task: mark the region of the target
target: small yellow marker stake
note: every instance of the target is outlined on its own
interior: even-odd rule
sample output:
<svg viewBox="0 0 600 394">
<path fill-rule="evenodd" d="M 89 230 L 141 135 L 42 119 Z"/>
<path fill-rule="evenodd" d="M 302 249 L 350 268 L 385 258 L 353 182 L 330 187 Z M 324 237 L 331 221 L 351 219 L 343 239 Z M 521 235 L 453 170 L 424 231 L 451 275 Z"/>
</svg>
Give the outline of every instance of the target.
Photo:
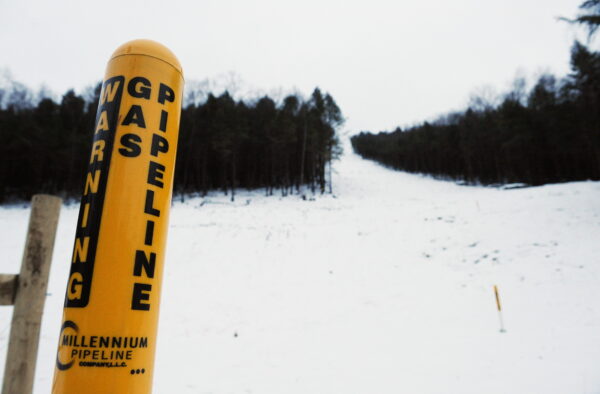
<svg viewBox="0 0 600 394">
<path fill-rule="evenodd" d="M 506 332 L 505 328 L 504 327 L 501 304 L 498 289 L 496 285 L 494 285 L 494 290 L 497 307 L 498 312 L 499 316 L 500 326 L 500 332 L 502 333 Z"/>
<path fill-rule="evenodd" d="M 177 59 L 165 46 L 149 40 L 134 40 L 119 47 L 109 60 L 99 100 L 90 159 L 88 163 L 72 255 L 52 389 L 52 394 L 107 394 L 112 393 L 151 394 L 163 267 L 177 146 L 183 87 L 182 69 Z"/>
</svg>

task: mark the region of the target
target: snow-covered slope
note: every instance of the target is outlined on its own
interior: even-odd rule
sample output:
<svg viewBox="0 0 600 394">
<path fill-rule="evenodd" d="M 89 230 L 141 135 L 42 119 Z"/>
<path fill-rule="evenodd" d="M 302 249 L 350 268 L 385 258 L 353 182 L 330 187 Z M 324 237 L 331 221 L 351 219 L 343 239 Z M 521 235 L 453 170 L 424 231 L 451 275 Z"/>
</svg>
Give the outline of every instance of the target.
<svg viewBox="0 0 600 394">
<path fill-rule="evenodd" d="M 581 182 L 513 190 L 467 187 L 388 170 L 348 152 L 336 166 L 334 194 L 305 201 L 296 196 L 281 198 L 241 192 L 233 204 L 222 194 L 175 204 L 172 213 L 164 281 L 154 393 L 357 394 L 438 393 L 600 393 L 600 182 Z M 62 211 L 45 312 L 34 393 L 49 393 L 78 206 L 67 206 Z M 29 212 L 19 207 L 0 207 L 0 272 L 18 272 Z M 0 312 L 0 372 L 4 362 L 11 308 L 1 307 Z M 499 286 L 507 332 L 500 333 L 493 291 L 493 284 Z"/>
</svg>

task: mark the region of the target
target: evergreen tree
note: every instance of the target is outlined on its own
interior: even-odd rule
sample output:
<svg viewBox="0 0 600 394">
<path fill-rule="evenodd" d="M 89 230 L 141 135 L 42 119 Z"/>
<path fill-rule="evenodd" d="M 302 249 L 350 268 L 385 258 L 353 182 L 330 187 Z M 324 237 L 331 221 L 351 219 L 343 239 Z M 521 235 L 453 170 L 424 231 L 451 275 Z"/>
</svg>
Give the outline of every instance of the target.
<svg viewBox="0 0 600 394">
<path fill-rule="evenodd" d="M 335 129 L 340 126 L 341 113 L 330 95 L 320 96 L 318 110 L 314 101 L 305 102 L 295 95 L 287 96 L 280 106 L 266 96 L 253 103 L 235 100 L 226 92 L 217 97 L 209 93 L 204 102 L 192 101 L 182 110 L 175 177 L 175 189 L 182 197 L 186 193 L 199 193 L 204 195 L 211 190 L 222 190 L 234 199 L 236 188 L 264 188 L 269 195 L 280 189 L 282 196 L 299 190 L 304 183 L 324 185 L 323 168 L 336 157 L 330 153 L 340 151 Z M 0 106 L 0 202 L 10 198 L 29 198 L 32 194 L 44 192 L 74 197 L 81 193 L 85 164 L 89 157 L 101 85 L 87 90 L 85 98 L 69 90 L 58 103 L 47 97 L 35 103 L 30 92 L 21 84 L 13 83 L 11 88 L 0 90 L 4 105 Z M 204 97 L 204 93 L 200 92 L 193 97 Z"/>
<path fill-rule="evenodd" d="M 352 138 L 353 149 L 364 157 L 372 159 L 394 168 L 412 172 L 431 174 L 436 177 L 474 184 L 523 183 L 534 185 L 571 180 L 600 179 L 600 54 L 591 51 L 576 41 L 571 52 L 571 74 L 560 82 L 552 75 L 542 75 L 528 94 L 523 89 L 523 83 L 517 81 L 497 106 L 481 105 L 474 99 L 475 107 L 433 123 L 426 123 L 409 129 L 375 134 L 364 132 Z"/>
</svg>

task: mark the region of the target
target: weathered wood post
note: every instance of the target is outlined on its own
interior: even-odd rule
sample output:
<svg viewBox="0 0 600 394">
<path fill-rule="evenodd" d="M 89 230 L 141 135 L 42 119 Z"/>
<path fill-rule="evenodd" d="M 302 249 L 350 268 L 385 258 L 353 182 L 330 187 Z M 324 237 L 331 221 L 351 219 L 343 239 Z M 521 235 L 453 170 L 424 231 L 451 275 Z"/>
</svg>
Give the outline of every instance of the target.
<svg viewBox="0 0 600 394">
<path fill-rule="evenodd" d="M 20 273 L 16 275 L 0 275 L 0 305 L 14 305 L 2 390 L 2 394 L 28 394 L 32 393 L 38 347 L 41 321 L 45 302 L 48 277 L 54 244 L 57 225 L 62 201 L 57 197 L 46 195 L 35 195 L 32 199 L 30 217 L 24 253 Z"/>
<path fill-rule="evenodd" d="M 13 305 L 15 297 L 17 282 L 18 274 L 0 274 L 0 306 Z"/>
</svg>

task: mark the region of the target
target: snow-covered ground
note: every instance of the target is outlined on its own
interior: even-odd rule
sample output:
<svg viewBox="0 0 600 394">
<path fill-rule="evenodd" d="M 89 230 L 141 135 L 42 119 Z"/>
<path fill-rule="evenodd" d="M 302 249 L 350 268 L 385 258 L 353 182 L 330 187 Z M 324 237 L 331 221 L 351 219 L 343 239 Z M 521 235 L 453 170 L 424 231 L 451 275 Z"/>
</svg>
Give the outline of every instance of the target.
<svg viewBox="0 0 600 394">
<path fill-rule="evenodd" d="M 299 197 L 263 197 L 261 193 L 239 193 L 234 204 L 220 194 L 173 205 L 164 280 L 154 393 L 271 394 L 520 393 L 600 393 L 600 182 L 582 182 L 509 190 L 462 186 L 388 170 L 348 152 L 336 166 L 334 193 L 303 202 Z M 34 393 L 49 393 L 78 207 L 71 205 L 62 209 L 45 310 Z M 29 211 L 15 206 L 0 208 L 0 273 L 18 272 Z M 3 368 L 11 309 L 0 307 L 0 374 Z M 501 334 L 492 285 L 499 285 L 507 332 Z"/>
</svg>

